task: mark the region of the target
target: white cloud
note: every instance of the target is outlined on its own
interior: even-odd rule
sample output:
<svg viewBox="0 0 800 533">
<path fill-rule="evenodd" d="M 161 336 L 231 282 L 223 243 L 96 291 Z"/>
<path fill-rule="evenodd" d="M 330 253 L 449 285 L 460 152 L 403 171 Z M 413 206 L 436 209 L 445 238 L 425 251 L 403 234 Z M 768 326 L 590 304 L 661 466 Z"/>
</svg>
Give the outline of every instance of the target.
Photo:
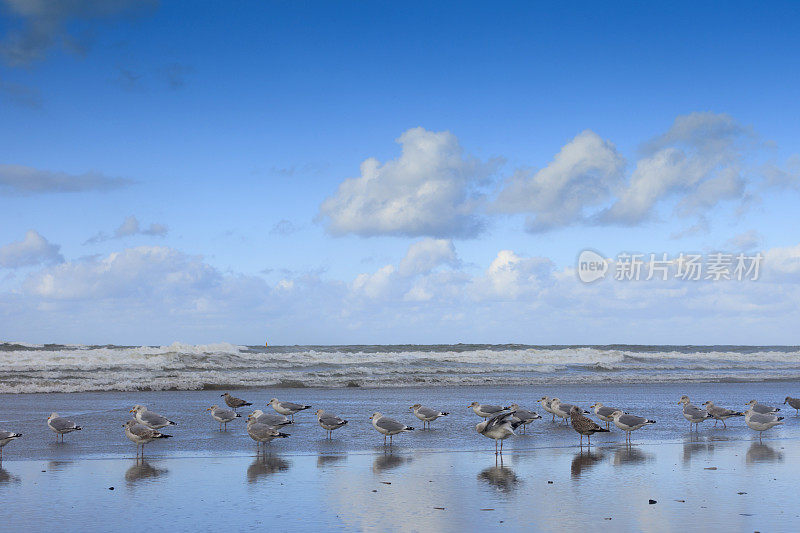
<svg viewBox="0 0 800 533">
<path fill-rule="evenodd" d="M 22 241 L 10 243 L 0 248 L 0 267 L 11 268 L 15 268 L 38 265 L 44 263 L 54 263 L 63 261 L 63 257 L 59 252 L 60 246 L 49 242 L 35 230 L 28 230 L 25 237 Z"/>
<path fill-rule="evenodd" d="M 220 282 L 221 276 L 215 269 L 204 263 L 200 256 L 189 256 L 168 247 L 147 247 L 143 246 L 112 253 L 105 257 L 94 256 L 80 260 L 65 262 L 29 276 L 25 283 L 27 289 L 33 294 L 50 299 L 86 300 L 138 296 L 166 295 L 172 293 L 189 293 L 211 288 Z"/>
<path fill-rule="evenodd" d="M 333 235 L 356 234 L 362 236 L 389 235 L 445 237 L 473 237 L 481 231 L 483 223 L 476 213 L 479 202 L 478 185 L 497 167 L 497 160 L 484 163 L 465 155 L 455 136 L 448 132 L 433 132 L 417 127 L 406 131 L 396 141 L 402 145 L 401 157 L 382 164 L 375 158 L 366 159 L 361 165 L 361 177 L 343 180 L 334 196 L 327 198 L 320 207 L 319 218 L 326 223 L 328 231 Z"/>
<path fill-rule="evenodd" d="M 639 159 L 627 186 L 621 189 L 614 204 L 597 218 L 602 223 L 614 223 L 628 225 L 638 224 L 653 216 L 654 208 L 663 200 L 674 198 L 678 199 L 677 212 L 683 214 L 700 214 L 724 200 L 741 199 L 744 195 L 746 183 L 741 169 L 743 163 L 742 144 L 749 136 L 749 132 L 727 114 L 694 113 L 677 117 L 672 127 L 664 134 L 645 144 L 645 156 Z"/>
<path fill-rule="evenodd" d="M 7 193 L 25 195 L 52 193 L 96 191 L 106 191 L 118 189 L 130 185 L 131 181 L 126 179 L 109 177 L 97 172 L 89 172 L 82 174 L 73 175 L 62 172 L 55 172 L 17 165 L 6 165 L 0 164 L 0 193 Z"/>
<path fill-rule="evenodd" d="M 609 279 L 589 285 L 579 282 L 572 267 L 556 268 L 547 257 L 526 257 L 518 251 L 500 250 L 484 269 L 473 272 L 470 265 L 453 266 L 446 261 L 433 268 L 422 267 L 403 277 L 398 273 L 399 265 L 388 265 L 350 281 L 324 280 L 316 275 L 287 276 L 272 286 L 258 276 L 220 272 L 201 258 L 166 247 L 141 247 L 49 266 L 29 274 L 18 286 L 0 295 L 0 323 L 22 337 L 41 342 L 71 337 L 75 342 L 171 342 L 176 339 L 243 342 L 261 335 L 293 342 L 354 343 L 421 342 L 637 343 L 798 343 L 795 325 L 800 314 L 800 245 L 766 251 L 760 281 L 616 281 Z M 80 328 L 76 338 L 75 324 L 92 325 Z"/>
<path fill-rule="evenodd" d="M 400 262 L 398 266 L 398 273 L 403 276 L 411 276 L 428 272 L 442 264 L 457 265 L 458 261 L 453 243 L 449 240 L 443 239 L 424 239 L 410 245 L 405 256 Z"/>
<path fill-rule="evenodd" d="M 551 275 L 555 265 L 549 259 L 540 257 L 528 258 L 521 257 L 511 250 L 501 250 L 491 263 L 483 276 L 475 280 L 473 284 L 473 296 L 478 299 L 496 299 L 513 300 L 523 297 L 534 297 L 543 289 L 551 283 Z"/>
<path fill-rule="evenodd" d="M 608 200 L 613 189 L 621 179 L 625 162 L 612 143 L 604 140 L 592 131 L 586 130 L 567 143 L 546 167 L 532 174 L 526 171 L 518 171 L 505 185 L 492 206 L 493 211 L 503 213 L 530 213 L 526 226 L 529 231 L 542 231 L 569 225 L 587 220 L 587 210 Z"/>
<path fill-rule="evenodd" d="M 129 215 L 121 224 L 111 236 L 101 231 L 96 234 L 84 242 L 84 244 L 94 244 L 114 239 L 120 239 L 137 235 L 143 235 L 163 237 L 168 233 L 168 227 L 160 223 L 152 223 L 146 228 L 142 228 L 138 220 L 134 215 Z"/>
</svg>

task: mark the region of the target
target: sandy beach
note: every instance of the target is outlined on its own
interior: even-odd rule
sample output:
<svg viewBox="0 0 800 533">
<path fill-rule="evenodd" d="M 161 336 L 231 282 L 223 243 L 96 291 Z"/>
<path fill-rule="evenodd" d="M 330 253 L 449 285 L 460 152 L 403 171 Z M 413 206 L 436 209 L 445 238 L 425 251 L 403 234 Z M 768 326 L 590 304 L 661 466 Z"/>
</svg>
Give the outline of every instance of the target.
<svg viewBox="0 0 800 533">
<path fill-rule="evenodd" d="M 181 529 L 278 527 L 282 530 L 333 530 L 446 531 L 500 527 L 511 530 L 576 531 L 608 522 L 615 529 L 652 531 L 701 530 L 712 512 L 716 525 L 736 531 L 786 531 L 800 525 L 794 486 L 800 454 L 800 418 L 782 405 L 787 424 L 766 432 L 763 441 L 738 418 L 729 420 L 728 430 L 707 421 L 691 433 L 676 401 L 682 395 L 738 408 L 753 398 L 776 405 L 799 384 L 792 382 L 581 386 L 546 387 L 465 387 L 377 389 L 246 389 L 232 392 L 266 410 L 270 397 L 299 401 L 337 413 L 350 421 L 327 442 L 312 413 L 300 412 L 286 429 L 292 436 L 270 444 L 268 456 L 259 458 L 240 418 L 221 433 L 204 408 L 220 402 L 219 391 L 2 395 L 5 415 L 1 424 L 25 435 L 6 447 L 0 478 L 0 496 L 6 504 L 3 523 L 18 528 L 32 522 L 45 531 L 69 519 L 70 529 L 98 531 L 121 527 L 120 520 L 135 520 L 142 530 L 163 529 L 165 523 Z M 502 459 L 495 460 L 493 441 L 477 434 L 473 427 L 480 419 L 465 407 L 474 400 L 507 404 L 514 401 L 542 412 L 535 400 L 543 395 L 555 395 L 584 406 L 599 400 L 654 419 L 658 423 L 633 433 L 633 446 L 625 446 L 622 431 L 594 436 L 592 449 L 578 447 L 578 436 L 570 427 L 546 418 L 534 422 L 526 433 L 508 439 Z M 175 438 L 148 444 L 144 461 L 134 459 L 134 446 L 125 438 L 121 427 L 134 403 L 142 403 L 179 423 L 168 430 Z M 453 413 L 433 423 L 432 428 L 398 436 L 390 449 L 367 420 L 375 409 L 413 426 L 417 421 L 407 407 L 418 401 Z M 59 444 L 43 422 L 52 409 L 84 426 Z"/>
</svg>

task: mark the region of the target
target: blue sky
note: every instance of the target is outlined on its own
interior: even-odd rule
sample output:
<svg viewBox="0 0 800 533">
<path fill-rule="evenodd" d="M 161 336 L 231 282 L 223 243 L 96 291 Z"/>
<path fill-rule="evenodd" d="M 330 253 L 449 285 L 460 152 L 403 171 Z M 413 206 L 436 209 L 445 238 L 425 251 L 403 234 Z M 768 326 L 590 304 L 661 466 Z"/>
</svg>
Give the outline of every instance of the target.
<svg viewBox="0 0 800 533">
<path fill-rule="evenodd" d="M 0 15 L 0 339 L 32 342 L 165 343 L 174 342 L 294 343 L 497 342 L 558 343 L 800 343 L 796 330 L 800 253 L 798 194 L 800 187 L 798 69 L 800 21 L 797 3 L 616 4 L 458 3 L 318 2 L 244 2 L 234 9 L 203 3 L 74 0 L 58 4 L 2 0 Z M 574 273 L 576 256 L 589 247 L 611 258 L 624 251 L 679 253 L 721 250 L 765 254 L 763 278 L 753 283 L 580 283 Z"/>
</svg>

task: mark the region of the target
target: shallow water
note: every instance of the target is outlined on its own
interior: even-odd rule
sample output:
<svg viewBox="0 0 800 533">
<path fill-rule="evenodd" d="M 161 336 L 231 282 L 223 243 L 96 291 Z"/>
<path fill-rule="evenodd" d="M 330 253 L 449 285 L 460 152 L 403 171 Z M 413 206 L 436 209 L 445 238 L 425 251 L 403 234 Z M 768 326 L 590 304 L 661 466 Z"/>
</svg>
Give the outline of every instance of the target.
<svg viewBox="0 0 800 533">
<path fill-rule="evenodd" d="M 432 428 L 396 436 L 393 443 L 397 451 L 464 450 L 493 450 L 494 442 L 476 433 L 474 427 L 481 419 L 466 407 L 473 401 L 509 405 L 514 402 L 547 415 L 535 401 L 543 395 L 557 396 L 564 402 L 576 403 L 586 408 L 597 400 L 658 421 L 633 433 L 633 443 L 681 443 L 688 439 L 704 443 L 751 440 L 757 435 L 745 426 L 742 418 L 729 419 L 727 429 L 708 421 L 700 425 L 700 432 L 690 432 L 677 400 L 686 393 L 697 405 L 710 398 L 719 405 L 741 409 L 751 399 L 785 408 L 786 424 L 765 432 L 765 438 L 800 439 L 800 417 L 781 402 L 786 395 L 800 396 L 800 385 L 796 382 L 772 382 L 764 383 L 619 384 L 519 387 L 447 387 L 371 389 L 249 389 L 230 392 L 254 403 L 253 407 L 272 412 L 267 403 L 271 397 L 313 405 L 312 409 L 296 414 L 295 423 L 283 429 L 292 436 L 269 445 L 278 454 L 335 454 L 366 451 L 383 451 L 383 437 L 374 430 L 368 418 L 376 411 L 421 429 L 421 423 L 408 408 L 416 402 L 451 413 L 433 423 Z M 200 455 L 246 455 L 254 451 L 254 442 L 247 436 L 243 417 L 231 423 L 223 433 L 204 408 L 224 403 L 219 391 L 147 391 L 95 393 L 0 395 L 0 429 L 22 432 L 23 438 L 5 446 L 5 459 L 73 459 L 87 457 L 129 457 L 135 448 L 125 437 L 121 425 L 130 418 L 129 409 L 138 403 L 179 423 L 162 431 L 175 437 L 150 443 L 146 448 L 147 456 Z M 532 422 L 526 433 L 505 441 L 505 449 L 518 451 L 575 446 L 579 438 L 570 426 L 546 418 Z M 55 435 L 46 426 L 47 416 L 54 411 L 73 420 L 85 429 L 66 435 L 64 443 L 55 443 Z M 334 432 L 333 440 L 327 440 L 313 413 L 319 407 L 350 420 L 346 426 Z M 624 440 L 623 434 L 612 425 L 612 433 L 596 435 L 592 443 L 613 444 Z"/>
<path fill-rule="evenodd" d="M 347 530 L 424 531 L 506 530 L 517 531 L 586 531 L 605 526 L 618 531 L 708 531 L 792 531 L 800 527 L 796 489 L 800 451 L 797 441 L 780 439 L 761 443 L 744 441 L 651 443 L 628 447 L 611 444 L 585 449 L 560 447 L 506 452 L 501 462 L 485 451 L 440 451 L 399 450 L 334 454 L 290 454 L 277 451 L 267 456 L 184 456 L 154 457 L 141 461 L 121 458 L 5 461 L 0 469 L 3 529 L 104 531 L 121 529 L 190 531 L 220 529 L 230 530 L 333 531 Z"/>
</svg>

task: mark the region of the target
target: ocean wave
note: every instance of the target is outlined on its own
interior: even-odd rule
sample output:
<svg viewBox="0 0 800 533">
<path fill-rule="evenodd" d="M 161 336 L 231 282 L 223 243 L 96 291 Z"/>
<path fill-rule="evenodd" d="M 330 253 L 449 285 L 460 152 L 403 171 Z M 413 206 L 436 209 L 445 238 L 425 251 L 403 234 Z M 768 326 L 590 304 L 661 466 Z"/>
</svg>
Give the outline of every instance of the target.
<svg viewBox="0 0 800 533">
<path fill-rule="evenodd" d="M 532 385 L 548 383 L 742 381 L 800 379 L 800 349 L 793 347 L 544 346 L 498 345 L 253 347 L 222 343 L 199 345 L 178 343 L 162 346 L 39 345 L 7 342 L 0 344 L 0 393 L 166 390 L 195 390 L 252 387 L 375 387 L 485 385 Z"/>
</svg>

